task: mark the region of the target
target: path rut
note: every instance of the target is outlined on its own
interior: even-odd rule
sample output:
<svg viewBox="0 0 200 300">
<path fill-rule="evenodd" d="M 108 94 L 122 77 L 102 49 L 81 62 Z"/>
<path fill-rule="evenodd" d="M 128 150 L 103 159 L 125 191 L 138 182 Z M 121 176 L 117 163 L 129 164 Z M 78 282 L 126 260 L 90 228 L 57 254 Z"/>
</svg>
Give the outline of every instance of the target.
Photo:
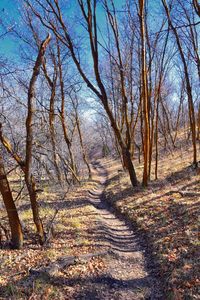
<svg viewBox="0 0 200 300">
<path fill-rule="evenodd" d="M 109 205 L 104 198 L 103 192 L 107 178 L 107 174 L 106 170 L 100 162 L 96 162 L 92 164 L 94 177 L 98 176 L 98 183 L 94 189 L 88 192 L 89 202 L 93 207 L 98 216 L 99 230 L 95 235 L 97 239 L 107 247 L 108 253 L 104 258 L 106 267 L 106 275 L 97 282 L 95 282 L 97 289 L 96 295 L 87 295 L 86 299 L 102 299 L 109 300 L 114 299 L 118 300 L 123 299 L 123 300 L 158 299 L 165 299 L 161 293 L 160 282 L 153 274 L 153 270 L 147 269 L 147 263 L 145 253 L 145 249 L 140 243 L 139 238 L 127 224 L 124 220 L 116 216 L 113 209 Z"/>
</svg>

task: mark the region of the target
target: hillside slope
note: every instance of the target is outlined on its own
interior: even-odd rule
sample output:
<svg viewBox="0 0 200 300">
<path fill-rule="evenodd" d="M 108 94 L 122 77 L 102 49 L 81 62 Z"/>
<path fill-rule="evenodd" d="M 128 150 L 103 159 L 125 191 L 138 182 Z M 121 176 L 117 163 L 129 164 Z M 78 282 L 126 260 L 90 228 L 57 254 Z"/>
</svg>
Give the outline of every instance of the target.
<svg viewBox="0 0 200 300">
<path fill-rule="evenodd" d="M 199 252 L 200 248 L 199 235 L 200 222 L 199 218 L 200 212 L 200 173 L 191 166 L 191 148 L 184 151 L 177 151 L 170 155 L 164 157 L 159 163 L 160 177 L 157 181 L 152 181 L 146 189 L 142 188 L 141 186 L 134 190 L 130 185 L 128 175 L 121 172 L 121 167 L 118 161 L 107 160 L 103 163 L 107 166 L 109 173 L 109 179 L 107 183 L 106 194 L 107 199 L 116 209 L 120 213 L 126 216 L 137 228 L 139 232 L 145 238 L 151 252 L 159 266 L 161 275 L 165 282 L 166 299 L 199 299 L 200 295 L 200 282 L 199 278 L 200 264 Z M 142 174 L 142 167 L 138 165 L 136 168 L 137 173 Z"/>
</svg>

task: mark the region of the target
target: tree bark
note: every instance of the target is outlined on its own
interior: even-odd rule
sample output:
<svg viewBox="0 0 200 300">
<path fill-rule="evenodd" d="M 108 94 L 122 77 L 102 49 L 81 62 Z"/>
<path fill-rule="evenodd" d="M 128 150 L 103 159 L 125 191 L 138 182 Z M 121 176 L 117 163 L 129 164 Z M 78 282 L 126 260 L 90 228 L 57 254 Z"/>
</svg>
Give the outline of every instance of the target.
<svg viewBox="0 0 200 300">
<path fill-rule="evenodd" d="M 9 221 L 10 228 L 11 230 L 11 244 L 12 248 L 17 249 L 18 249 L 22 248 L 23 244 L 23 236 L 22 229 L 19 218 L 17 210 L 13 199 L 8 180 L 6 174 L 2 157 L 0 153 L 0 190 L 7 213 Z"/>
<path fill-rule="evenodd" d="M 61 123 L 63 131 L 64 139 L 68 149 L 70 161 L 70 165 L 72 172 L 72 178 L 75 184 L 76 180 L 77 181 L 79 182 L 76 165 L 75 162 L 73 153 L 72 148 L 72 144 L 70 139 L 68 133 L 66 125 L 65 116 L 65 95 L 64 88 L 63 75 L 61 59 L 60 51 L 60 47 L 58 39 L 57 40 L 57 48 L 58 62 L 59 76 L 60 82 L 61 100 L 61 106 L 60 115 Z"/>
<path fill-rule="evenodd" d="M 46 49 L 51 38 L 49 34 L 47 37 L 41 44 L 37 58 L 33 69 L 33 73 L 30 81 L 28 93 L 28 112 L 26 120 L 26 145 L 25 168 L 25 181 L 29 192 L 31 205 L 32 209 L 34 222 L 36 226 L 40 241 L 41 244 L 44 243 L 45 239 L 44 231 L 42 222 L 39 216 L 39 209 L 37 201 L 37 195 L 34 177 L 33 178 L 32 171 L 32 151 L 34 134 L 33 131 L 33 116 L 35 108 L 34 102 L 35 92 L 35 87 L 36 81 L 40 71 L 40 67 L 41 67 Z"/>
<path fill-rule="evenodd" d="M 198 119 L 197 132 L 197 140 L 200 141 L 200 104 L 199 102 L 198 112 L 197 121 Z"/>
<path fill-rule="evenodd" d="M 199 17 L 200 17 L 200 3 L 199 5 L 198 0 L 193 0 L 193 3 L 195 10 Z"/>
<path fill-rule="evenodd" d="M 193 163 L 196 167 L 197 165 L 197 158 L 196 139 L 196 124 L 193 99 L 192 92 L 192 90 L 189 76 L 188 69 L 184 53 L 181 44 L 179 36 L 177 32 L 177 30 L 173 25 L 171 18 L 169 9 L 167 5 L 166 0 L 162 0 L 163 5 L 165 9 L 166 15 L 168 19 L 169 26 L 171 27 L 175 37 L 177 45 L 184 68 L 184 73 L 186 82 L 186 86 L 188 101 L 188 106 L 190 123 L 190 127 L 192 135 L 193 151 Z"/>
<path fill-rule="evenodd" d="M 54 55 L 52 52 L 52 58 L 54 69 L 53 75 L 53 79 L 50 78 L 47 71 L 46 65 L 44 59 L 43 62 L 43 71 L 49 85 L 51 92 L 51 94 L 49 104 L 49 120 L 50 138 L 52 147 L 53 157 L 53 162 L 55 169 L 57 178 L 60 184 L 62 180 L 60 170 L 58 165 L 56 149 L 56 135 L 54 123 L 55 123 L 55 101 L 56 91 L 57 77 L 58 79 L 57 63 Z"/>
<path fill-rule="evenodd" d="M 149 170 L 148 168 L 149 164 L 150 140 L 149 119 L 149 112 L 148 97 L 147 76 L 146 60 L 145 31 L 144 11 L 145 7 L 145 0 L 139 0 L 139 6 L 140 14 L 139 12 L 140 20 L 141 44 L 141 50 L 142 70 L 142 96 L 143 108 L 144 128 L 144 140 L 143 138 L 144 145 L 143 150 L 144 160 L 143 181 L 143 185 L 147 187 L 148 181 Z"/>
<path fill-rule="evenodd" d="M 85 149 L 83 141 L 81 129 L 80 122 L 78 114 L 77 108 L 74 107 L 76 116 L 76 123 L 79 136 L 80 143 L 82 151 L 82 154 L 83 160 L 87 167 L 88 171 L 88 176 L 90 180 L 92 177 L 91 169 L 89 164 Z"/>
</svg>

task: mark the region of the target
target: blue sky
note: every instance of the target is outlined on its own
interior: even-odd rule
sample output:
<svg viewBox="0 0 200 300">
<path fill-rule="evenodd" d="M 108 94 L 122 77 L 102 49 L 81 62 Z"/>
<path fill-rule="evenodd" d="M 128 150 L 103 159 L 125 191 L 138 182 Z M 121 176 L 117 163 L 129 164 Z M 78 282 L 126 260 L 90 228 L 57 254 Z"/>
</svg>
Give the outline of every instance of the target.
<svg viewBox="0 0 200 300">
<path fill-rule="evenodd" d="M 19 58 L 19 54 L 20 40 L 16 40 L 13 35 L 9 34 L 3 36 L 7 27 L 7 29 L 13 26 L 17 26 L 16 27 L 20 26 L 20 3 L 22 3 L 22 0 L 0 0 L 0 52 L 0 56 L 2 56 L 16 60 L 20 59 Z M 68 2 L 70 5 L 75 16 L 77 11 L 76 8 L 77 3 L 76 0 L 72 0 Z M 117 9 L 121 9 L 122 6 L 124 2 L 124 0 L 116 0 L 114 1 L 116 8 Z M 101 18 L 100 24 L 104 23 L 105 20 L 101 12 L 99 10 L 99 21 Z M 67 13 L 70 14 L 70 12 Z M 4 26 L 1 25 L 4 24 Z"/>
<path fill-rule="evenodd" d="M 0 29 L 0 36 L 4 34 L 6 30 L 12 26 L 16 26 L 19 21 L 18 1 L 14 0 L 0 0 L 0 20 L 1 24 Z M 6 56 L 13 57 L 16 55 L 17 51 L 18 45 L 14 39 L 15 38 L 12 38 L 10 34 L 9 34 L 2 37 L 1 36 L 0 45 L 0 55 L 4 55 L 6 52 Z M 2 22 L 5 26 L 5 29 L 2 25 Z"/>
<path fill-rule="evenodd" d="M 19 53 L 20 53 L 19 48 L 21 43 L 19 39 L 14 38 L 14 36 L 10 34 L 2 37 L 5 32 L 7 28 L 14 26 L 19 29 L 20 25 L 20 6 L 24 2 L 21 0 L 0 0 L 0 55 L 15 60 L 20 60 Z M 80 18 L 77 15 L 77 11 L 76 6 L 78 5 L 76 0 L 67 0 L 61 1 L 59 2 L 63 2 L 66 6 L 66 11 L 64 8 L 64 15 L 67 15 L 69 19 L 71 13 L 76 18 Z M 100 24 L 102 31 L 104 28 L 105 20 L 104 13 L 101 8 L 98 12 L 98 23 Z M 116 10 L 121 10 L 125 1 L 123 0 L 114 0 Z M 153 7 L 156 8 L 156 4 L 153 4 Z M 21 28 L 23 31 L 23 23 Z M 3 23 L 5 26 L 4 28 L 2 25 Z M 99 40 L 101 37 L 99 34 Z M 65 7 L 63 4 L 63 8 Z M 69 5 L 66 5 L 68 3 Z M 153 24 L 153 19 L 152 22 Z"/>
</svg>

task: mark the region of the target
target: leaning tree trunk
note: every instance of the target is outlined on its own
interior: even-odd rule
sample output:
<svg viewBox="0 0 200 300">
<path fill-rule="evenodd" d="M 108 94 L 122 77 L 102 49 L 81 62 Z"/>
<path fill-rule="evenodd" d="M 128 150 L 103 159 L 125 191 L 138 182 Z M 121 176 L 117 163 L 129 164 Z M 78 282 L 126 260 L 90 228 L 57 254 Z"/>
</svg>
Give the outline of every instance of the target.
<svg viewBox="0 0 200 300">
<path fill-rule="evenodd" d="M 71 52 L 72 57 L 75 63 L 80 74 L 84 80 L 87 84 L 87 85 L 98 97 L 100 99 L 110 121 L 111 127 L 112 127 L 122 153 L 123 162 L 126 169 L 128 170 L 131 182 L 133 187 L 137 186 L 138 183 L 130 152 L 129 145 L 126 144 L 119 129 L 108 102 L 108 98 L 104 84 L 101 78 L 99 67 L 98 39 L 97 35 L 98 29 L 97 31 L 96 14 L 96 3 L 95 1 L 92 14 L 92 10 L 90 1 L 87 1 L 88 13 L 87 24 L 91 50 L 93 61 L 94 70 L 96 82 L 99 89 L 99 92 L 92 84 L 85 75 L 76 56 L 75 55 L 73 45 L 69 35 L 67 36 L 69 44 L 69 49 Z M 83 4 L 79 3 L 84 16 L 85 14 L 85 8 Z"/>
<path fill-rule="evenodd" d="M 28 191 L 31 203 L 31 207 L 32 209 L 34 222 L 37 230 L 39 234 L 39 232 L 43 232 L 43 229 L 42 224 L 40 220 L 40 218 L 38 222 L 39 212 L 39 211 L 37 203 L 37 196 L 35 184 L 34 177 L 31 175 L 29 179 L 25 176 L 25 181 Z M 21 168 L 21 169 L 25 175 L 26 173 L 25 163 L 22 159 L 13 149 L 8 139 L 3 136 L 2 129 L 2 124 L 0 124 L 0 139 L 3 145 L 7 151 L 18 164 Z"/>
<path fill-rule="evenodd" d="M 33 139 L 34 135 L 33 130 L 33 114 L 35 107 L 34 103 L 35 91 L 35 87 L 36 81 L 40 71 L 40 67 L 41 67 L 46 49 L 50 41 L 50 34 L 41 44 L 37 58 L 33 69 L 33 73 L 30 81 L 28 93 L 28 112 L 26 120 L 26 147 L 25 170 L 25 181 L 29 192 L 31 204 L 33 215 L 34 222 L 36 226 L 38 235 L 39 235 L 41 245 L 45 240 L 45 236 L 42 222 L 39 216 L 39 210 L 37 200 L 37 195 L 34 178 L 32 174 L 32 155 Z"/>
<path fill-rule="evenodd" d="M 120 147 L 125 165 L 128 170 L 130 177 L 131 182 L 133 186 L 137 186 L 138 183 L 134 167 L 131 158 L 129 147 L 126 145 L 116 121 L 109 105 L 108 96 L 106 92 L 106 88 L 101 78 L 99 67 L 98 39 L 98 34 L 96 10 L 96 6 L 97 2 L 95 0 L 92 6 L 92 1 L 87 1 L 85 6 L 82 1 L 78 1 L 81 10 L 87 24 L 88 38 L 89 36 L 91 54 L 93 62 L 93 69 L 95 77 L 95 84 L 89 79 L 83 69 L 77 54 L 76 48 L 65 24 L 61 12 L 60 7 L 58 1 L 54 1 L 59 12 L 58 14 L 54 11 L 53 13 L 59 25 L 59 30 L 50 20 L 50 23 L 46 24 L 42 20 L 42 18 L 38 12 L 34 10 L 32 5 L 31 5 L 30 1 L 27 1 L 28 5 L 32 11 L 42 23 L 45 26 L 53 31 L 57 39 L 61 41 L 69 50 L 72 58 L 77 69 L 80 75 L 91 91 L 95 93 L 100 100 L 108 116 L 111 125 L 115 134 Z M 59 32 L 63 31 L 63 35 Z"/>
<path fill-rule="evenodd" d="M 104 100 L 104 102 L 102 101 L 104 105 L 104 107 L 109 117 L 111 124 L 111 125 L 116 136 L 116 138 L 118 142 L 121 149 L 124 168 L 125 167 L 129 173 L 130 179 L 133 187 L 137 186 L 138 184 L 138 183 L 134 167 L 132 161 L 131 157 L 131 153 L 129 149 L 125 143 L 123 139 L 119 129 L 113 117 L 112 113 L 107 104 Z"/>
<path fill-rule="evenodd" d="M 12 248 L 17 249 L 18 249 L 22 248 L 23 244 L 23 236 L 22 229 L 17 211 L 12 195 L 9 184 L 4 167 L 3 159 L 0 153 L 0 192 L 2 196 L 4 202 L 8 217 L 11 231 L 11 238 Z"/>
</svg>

